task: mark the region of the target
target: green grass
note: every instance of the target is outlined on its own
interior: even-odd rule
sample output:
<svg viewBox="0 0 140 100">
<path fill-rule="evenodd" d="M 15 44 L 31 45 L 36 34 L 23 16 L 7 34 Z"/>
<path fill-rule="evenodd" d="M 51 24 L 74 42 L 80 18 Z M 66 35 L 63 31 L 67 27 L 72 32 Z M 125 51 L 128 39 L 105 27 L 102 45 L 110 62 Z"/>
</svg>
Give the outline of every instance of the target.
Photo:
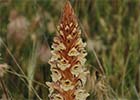
<svg viewBox="0 0 140 100">
<path fill-rule="evenodd" d="M 13 98 L 13 100 L 18 100 L 20 97 L 20 100 L 31 99 L 37 99 L 41 98 L 44 100 L 48 99 L 48 88 L 45 84 L 45 82 L 51 80 L 50 75 L 50 67 L 47 62 L 49 58 L 49 53 L 41 52 L 40 49 L 43 44 L 46 44 L 46 49 L 49 52 L 53 37 L 56 33 L 56 27 L 59 22 L 60 15 L 66 0 L 5 0 L 0 0 L 0 37 L 3 41 L 1 45 L 0 50 L 1 56 L 0 63 L 7 63 L 10 67 L 9 69 L 3 78 L 5 84 L 8 90 L 9 97 Z M 83 33 L 82 34 L 83 40 L 87 42 L 88 46 L 87 47 L 88 54 L 87 58 L 87 62 L 85 66 L 89 69 L 91 73 L 96 69 L 99 69 L 99 67 L 95 54 L 97 55 L 101 64 L 104 68 L 108 83 L 111 88 L 113 92 L 114 98 L 121 100 L 140 100 L 140 39 L 140 15 L 139 11 L 140 7 L 140 0 L 70 0 L 73 7 L 77 16 Z M 9 33 L 7 28 L 9 23 L 9 16 L 12 9 L 15 9 L 19 15 L 24 16 L 30 24 L 28 27 L 27 36 L 25 40 L 21 43 L 21 39 L 15 42 L 17 39 L 15 35 L 10 38 L 7 38 Z M 95 97 L 91 87 L 89 91 L 91 95 L 88 100 L 93 100 Z M 38 56 L 40 52 L 47 56 L 45 59 L 45 62 L 41 60 L 40 56 Z M 0 98 L 2 95 L 2 91 L 0 88 Z M 38 21 L 37 16 L 39 19 Z M 95 50 L 94 52 L 93 47 Z"/>
</svg>

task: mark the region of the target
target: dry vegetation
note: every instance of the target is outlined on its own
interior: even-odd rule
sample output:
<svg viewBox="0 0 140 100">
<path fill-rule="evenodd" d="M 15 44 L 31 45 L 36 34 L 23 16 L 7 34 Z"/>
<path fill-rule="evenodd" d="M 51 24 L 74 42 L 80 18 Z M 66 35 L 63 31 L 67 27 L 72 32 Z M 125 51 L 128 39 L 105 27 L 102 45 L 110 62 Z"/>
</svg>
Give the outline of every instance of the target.
<svg viewBox="0 0 140 100">
<path fill-rule="evenodd" d="M 140 31 L 140 0 L 70 0 L 79 24 L 82 31 L 81 33 L 83 41 L 87 43 L 86 50 L 88 54 L 86 57 L 87 60 L 84 67 L 90 71 L 90 73 L 87 77 L 87 82 L 85 86 L 86 91 L 91 95 L 86 100 L 139 100 L 140 98 Z M 52 81 L 51 75 L 50 66 L 48 62 L 51 56 L 51 46 L 53 42 L 53 38 L 56 36 L 57 30 L 56 26 L 58 25 L 62 10 L 65 4 L 66 0 L 0 0 L 0 98 L 3 100 L 11 99 L 14 100 L 49 100 L 49 87 L 44 83 L 47 81 Z"/>
</svg>

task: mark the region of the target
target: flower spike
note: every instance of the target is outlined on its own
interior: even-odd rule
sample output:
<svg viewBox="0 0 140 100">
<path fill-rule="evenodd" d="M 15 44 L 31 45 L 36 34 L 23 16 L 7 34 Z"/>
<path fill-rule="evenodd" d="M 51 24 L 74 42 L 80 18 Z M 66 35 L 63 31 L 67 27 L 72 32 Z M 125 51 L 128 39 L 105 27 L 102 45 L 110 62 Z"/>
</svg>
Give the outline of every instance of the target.
<svg viewBox="0 0 140 100">
<path fill-rule="evenodd" d="M 71 5 L 69 1 L 67 1 L 65 5 L 64 10 L 61 17 L 58 27 L 58 33 L 59 33 L 54 39 L 54 41 L 52 45 L 52 56 L 50 60 L 49 61 L 50 66 L 51 64 L 51 68 L 52 76 L 51 74 L 52 80 L 52 82 L 46 82 L 46 83 L 49 87 L 50 93 L 49 98 L 50 96 L 50 100 L 86 100 L 86 98 L 90 95 L 84 90 L 84 86 L 86 82 L 86 79 L 87 75 L 89 72 L 85 70 L 84 65 L 85 61 L 86 63 L 86 59 L 85 57 L 87 54 L 84 48 L 86 45 L 82 40 L 80 36 L 81 34 L 81 32 L 79 28 L 77 20 Z"/>
</svg>

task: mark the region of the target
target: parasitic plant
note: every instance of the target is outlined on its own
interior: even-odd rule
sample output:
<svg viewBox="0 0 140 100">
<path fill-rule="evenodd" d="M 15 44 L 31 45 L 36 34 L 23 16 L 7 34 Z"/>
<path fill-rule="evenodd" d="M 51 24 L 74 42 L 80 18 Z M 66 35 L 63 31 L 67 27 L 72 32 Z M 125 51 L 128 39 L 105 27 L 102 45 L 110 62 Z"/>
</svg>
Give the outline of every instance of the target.
<svg viewBox="0 0 140 100">
<path fill-rule="evenodd" d="M 83 43 L 83 42 L 80 36 L 81 34 L 81 32 L 79 28 L 76 16 L 75 17 L 74 12 L 69 1 L 67 1 L 64 8 L 59 24 L 57 28 L 58 29 L 58 33 L 56 37 L 54 37 L 54 42 L 53 40 L 52 48 L 53 50 L 51 51 L 52 55 L 51 59 L 49 61 L 50 66 L 51 64 L 51 68 L 52 76 L 51 74 L 52 80 L 52 82 L 46 82 L 46 83 L 49 87 L 50 94 L 49 95 L 50 100 L 86 100 L 86 98 L 90 95 L 85 91 L 84 86 L 86 82 L 87 74 L 89 73 L 84 67 L 85 61 L 86 63 L 86 59 L 85 57 L 87 54 L 84 48 L 86 45 L 86 43 Z"/>
</svg>

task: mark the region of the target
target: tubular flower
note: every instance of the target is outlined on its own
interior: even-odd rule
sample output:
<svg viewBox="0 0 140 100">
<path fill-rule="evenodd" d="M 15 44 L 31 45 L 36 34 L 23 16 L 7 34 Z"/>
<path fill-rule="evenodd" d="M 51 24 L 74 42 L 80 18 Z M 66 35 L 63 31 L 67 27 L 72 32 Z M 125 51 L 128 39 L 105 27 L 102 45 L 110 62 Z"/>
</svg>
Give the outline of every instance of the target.
<svg viewBox="0 0 140 100">
<path fill-rule="evenodd" d="M 50 95 L 49 93 L 50 100 L 86 100 L 86 98 L 90 95 L 84 90 L 84 86 L 86 82 L 86 77 L 89 72 L 84 68 L 84 64 L 86 61 L 85 57 L 87 54 L 84 48 L 86 45 L 86 43 L 83 43 L 83 42 L 80 36 L 81 34 L 74 12 L 69 2 L 67 1 L 65 5 L 64 10 L 61 17 L 60 22 L 57 28 L 58 30 L 58 34 L 54 39 L 52 46 L 52 49 L 54 50 L 51 51 L 52 55 L 51 59 L 49 61 L 50 66 L 51 64 L 51 68 L 52 76 L 51 74 L 52 80 L 52 82 L 46 82 L 46 83 L 49 87 Z"/>
</svg>

